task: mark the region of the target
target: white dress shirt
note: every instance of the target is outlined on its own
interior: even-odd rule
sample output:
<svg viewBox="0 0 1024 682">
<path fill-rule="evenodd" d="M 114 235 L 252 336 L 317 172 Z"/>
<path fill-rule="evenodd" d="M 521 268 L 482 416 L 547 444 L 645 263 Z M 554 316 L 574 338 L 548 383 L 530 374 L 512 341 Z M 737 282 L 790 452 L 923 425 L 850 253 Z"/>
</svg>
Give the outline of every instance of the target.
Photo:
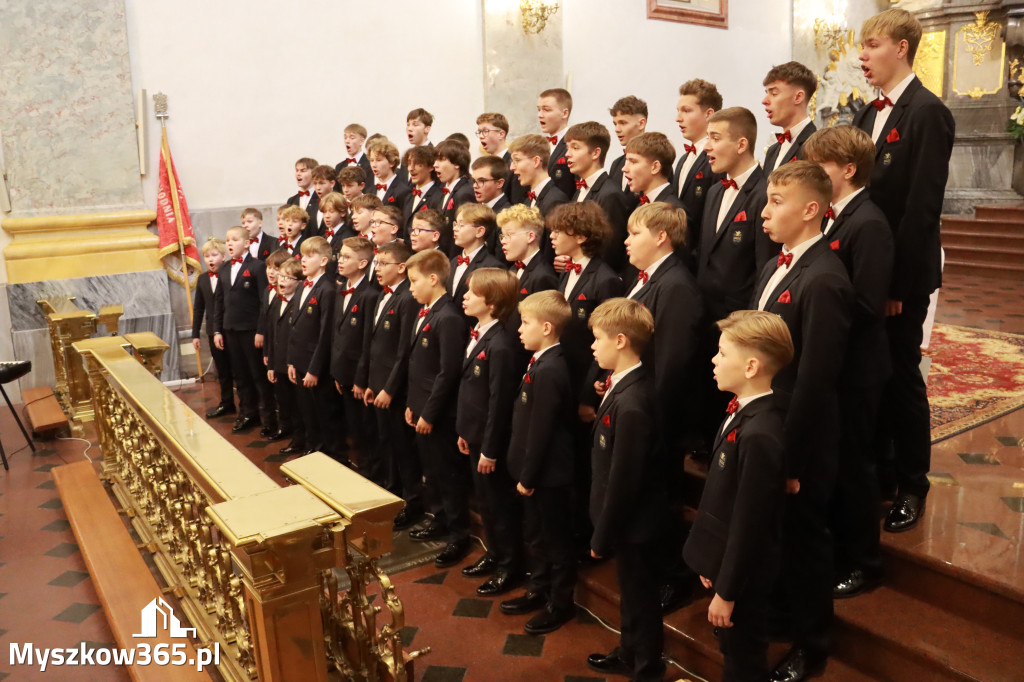
<svg viewBox="0 0 1024 682">
<path fill-rule="evenodd" d="M 759 300 L 758 309 L 763 311 L 768 303 L 773 291 L 784 278 L 796 265 L 801 256 L 812 246 L 823 238 L 823 234 L 818 234 L 794 247 L 792 251 L 787 250 L 784 246 L 782 249 L 783 254 L 791 253 L 793 256 L 792 260 L 788 266 L 777 267 L 768 282 Z"/>
<path fill-rule="evenodd" d="M 809 117 L 791 127 L 789 131 L 792 139 L 781 143 L 779 151 L 772 169 L 765 168 L 765 173 L 767 174 L 779 167 L 787 156 L 789 151 L 792 147 L 796 140 L 803 130 L 811 121 Z"/>
<path fill-rule="evenodd" d="M 649 282 L 649 280 L 654 274 L 660 266 L 671 255 L 671 252 L 661 258 L 644 270 L 648 275 L 648 282 L 646 283 L 638 277 L 637 282 L 628 294 L 628 298 L 633 299 Z"/>
<path fill-rule="evenodd" d="M 872 133 L 872 140 L 877 143 L 882 130 L 885 126 L 893 107 L 888 105 L 876 112 Z M 887 96 L 894 105 L 899 99 L 916 76 L 912 71 L 905 79 L 895 86 L 890 93 L 880 93 L 880 96 Z"/>
<path fill-rule="evenodd" d="M 756 162 L 748 170 L 734 178 L 729 177 L 736 182 L 737 188 L 729 187 L 725 189 L 717 218 L 717 224 L 716 233 L 722 229 L 723 223 L 740 191 L 754 170 L 757 166 Z"/>
</svg>

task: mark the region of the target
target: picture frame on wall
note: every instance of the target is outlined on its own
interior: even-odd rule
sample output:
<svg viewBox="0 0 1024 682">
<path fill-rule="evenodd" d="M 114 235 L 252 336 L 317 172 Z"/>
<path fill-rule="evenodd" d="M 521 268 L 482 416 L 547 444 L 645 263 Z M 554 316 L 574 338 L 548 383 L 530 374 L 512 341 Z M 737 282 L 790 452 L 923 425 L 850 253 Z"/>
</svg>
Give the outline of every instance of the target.
<svg viewBox="0 0 1024 682">
<path fill-rule="evenodd" d="M 728 0 L 647 0 L 647 18 L 651 19 L 680 22 L 725 29 L 728 29 Z"/>
</svg>

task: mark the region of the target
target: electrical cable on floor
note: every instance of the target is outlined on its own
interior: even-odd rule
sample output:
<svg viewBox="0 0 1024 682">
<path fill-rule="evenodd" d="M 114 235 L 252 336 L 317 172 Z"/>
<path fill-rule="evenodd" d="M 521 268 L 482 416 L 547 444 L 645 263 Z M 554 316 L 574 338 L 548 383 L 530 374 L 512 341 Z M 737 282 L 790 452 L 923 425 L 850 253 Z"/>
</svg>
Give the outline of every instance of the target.
<svg viewBox="0 0 1024 682">
<path fill-rule="evenodd" d="M 78 441 L 86 443 L 88 445 L 82 453 L 82 456 L 86 459 L 91 462 L 94 460 L 87 455 L 88 451 L 95 445 L 93 443 L 86 439 L 75 437 L 63 437 L 57 436 L 56 439 L 63 441 Z M 62 455 L 58 454 L 62 461 L 69 463 Z"/>
</svg>

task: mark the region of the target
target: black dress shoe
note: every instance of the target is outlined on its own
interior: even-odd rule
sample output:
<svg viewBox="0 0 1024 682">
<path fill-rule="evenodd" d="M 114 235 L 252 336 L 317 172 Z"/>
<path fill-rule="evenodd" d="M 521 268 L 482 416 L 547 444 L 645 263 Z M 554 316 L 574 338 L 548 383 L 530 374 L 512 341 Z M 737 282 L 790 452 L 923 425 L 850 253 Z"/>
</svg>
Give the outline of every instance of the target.
<svg viewBox="0 0 1024 682">
<path fill-rule="evenodd" d="M 226 415 L 234 414 L 236 411 L 234 405 L 218 405 L 216 408 L 206 413 L 206 418 L 211 419 Z"/>
<path fill-rule="evenodd" d="M 695 596 L 695 589 L 693 585 L 689 583 L 676 583 L 672 584 L 664 585 L 659 588 L 659 599 L 663 616 L 671 613 L 693 600 Z"/>
<path fill-rule="evenodd" d="M 867 591 L 881 583 L 881 573 L 878 571 L 869 572 L 862 569 L 854 569 L 843 576 L 834 584 L 833 595 L 835 599 L 852 597 Z"/>
<path fill-rule="evenodd" d="M 813 654 L 807 650 L 800 647 L 794 646 L 772 672 L 770 676 L 771 682 L 798 682 L 809 678 L 821 673 L 824 669 L 826 656 Z"/>
<path fill-rule="evenodd" d="M 443 538 L 447 535 L 447 530 L 446 526 L 435 521 L 431 521 L 427 526 L 421 529 L 414 530 L 410 532 L 410 539 L 419 542 L 424 542 L 436 540 Z"/>
<path fill-rule="evenodd" d="M 249 417 L 241 417 L 236 420 L 231 430 L 232 433 L 238 433 L 259 425 L 260 422 L 258 417 L 251 416 Z"/>
<path fill-rule="evenodd" d="M 393 528 L 396 531 L 403 530 L 419 522 L 423 517 L 423 512 L 420 510 L 411 510 L 407 507 L 401 510 L 395 518 Z"/>
<path fill-rule="evenodd" d="M 280 450 L 278 454 L 287 456 L 304 454 L 306 451 L 306 446 L 299 444 L 290 444 L 284 448 Z"/>
<path fill-rule="evenodd" d="M 633 666 L 626 662 L 621 656 L 621 650 L 617 648 L 608 654 L 595 653 L 588 656 L 587 661 L 588 667 L 598 672 L 606 674 L 613 674 L 630 676 L 633 672 Z"/>
<path fill-rule="evenodd" d="M 543 594 L 527 592 L 523 596 L 503 601 L 499 605 L 500 611 L 508 615 L 521 615 L 542 609 L 547 604 L 547 598 Z"/>
<path fill-rule="evenodd" d="M 268 438 L 277 431 L 273 429 L 268 426 L 263 426 L 260 431 L 259 434 L 261 438 Z"/>
<path fill-rule="evenodd" d="M 479 596 L 497 596 L 508 592 L 518 586 L 522 581 L 522 576 L 517 573 L 512 573 L 505 571 L 499 571 L 478 587 L 476 591 Z"/>
<path fill-rule="evenodd" d="M 462 569 L 462 575 L 469 577 L 474 577 L 490 575 L 495 572 L 497 566 L 496 562 L 492 557 L 485 553 L 478 561 Z"/>
<path fill-rule="evenodd" d="M 265 438 L 270 442 L 277 442 L 285 439 L 291 436 L 291 432 L 282 430 L 278 429 L 280 430 L 275 431 Z"/>
<path fill-rule="evenodd" d="M 546 608 L 531 618 L 524 626 L 524 630 L 527 634 L 536 635 L 546 634 L 555 631 L 575 617 L 575 607 L 570 607 L 563 610 L 555 610 L 550 608 Z"/>
<path fill-rule="evenodd" d="M 439 568 L 446 568 L 455 565 L 464 559 L 471 549 L 470 541 L 467 539 L 449 542 L 439 555 L 435 558 L 434 565 Z"/>
<path fill-rule="evenodd" d="M 902 532 L 910 529 L 916 525 L 920 519 L 925 506 L 925 498 L 912 494 L 901 494 L 890 509 L 883 526 L 887 532 Z"/>
</svg>

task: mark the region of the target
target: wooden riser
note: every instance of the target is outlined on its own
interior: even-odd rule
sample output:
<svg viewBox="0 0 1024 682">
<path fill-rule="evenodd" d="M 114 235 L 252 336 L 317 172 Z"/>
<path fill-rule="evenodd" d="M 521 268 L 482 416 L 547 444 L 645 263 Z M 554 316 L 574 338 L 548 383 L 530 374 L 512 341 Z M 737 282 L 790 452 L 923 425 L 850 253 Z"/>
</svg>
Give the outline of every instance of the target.
<svg viewBox="0 0 1024 682">
<path fill-rule="evenodd" d="M 970 261 L 957 261 L 947 257 L 944 267 L 944 274 L 963 275 L 1015 281 L 1024 281 L 1024 269 Z"/>
<path fill-rule="evenodd" d="M 941 236 L 942 245 L 948 254 L 950 250 L 964 248 L 983 249 L 993 251 L 1003 251 L 1018 252 L 1024 262 L 1024 233 L 1017 235 L 1011 235 L 989 232 L 972 232 L 968 230 L 948 230 L 944 229 Z"/>
<path fill-rule="evenodd" d="M 975 206 L 975 218 L 980 219 L 991 219 L 1007 221 L 1024 222 L 1024 206 Z"/>
<path fill-rule="evenodd" d="M 990 249 L 983 245 L 975 246 L 964 246 L 954 245 L 952 246 L 944 246 L 947 261 L 962 262 L 990 265 L 1004 265 L 1010 268 L 1016 268 L 1024 270 L 1024 252 L 1019 249 Z"/>
<path fill-rule="evenodd" d="M 987 219 L 983 220 L 959 216 L 943 216 L 941 220 L 941 232 L 944 238 L 947 231 L 996 233 L 1008 236 L 1018 236 L 1024 238 L 1024 222 L 1017 222 Z"/>
</svg>

